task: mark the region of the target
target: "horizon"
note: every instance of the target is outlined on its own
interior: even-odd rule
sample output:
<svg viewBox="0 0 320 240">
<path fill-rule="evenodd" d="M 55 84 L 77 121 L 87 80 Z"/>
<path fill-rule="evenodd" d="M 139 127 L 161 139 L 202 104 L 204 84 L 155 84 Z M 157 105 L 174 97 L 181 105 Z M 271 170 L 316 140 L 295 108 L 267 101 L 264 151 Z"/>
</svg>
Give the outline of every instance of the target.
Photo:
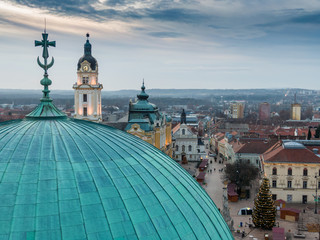
<svg viewBox="0 0 320 240">
<path fill-rule="evenodd" d="M 289 0 L 248 2 L 244 0 L 235 1 L 179 0 L 157 1 L 126 1 L 95 0 L 75 5 L 69 1 L 40 2 L 33 0 L 20 1 L 16 0 L 1 0 L 0 5 L 0 32 L 3 37 L 0 43 L 1 52 L 0 67 L 3 79 L 9 79 L 1 84 L 3 88 L 15 89 L 18 83 L 21 89 L 40 89 L 41 70 L 36 63 L 36 58 L 41 55 L 41 49 L 34 47 L 34 40 L 40 40 L 46 17 L 46 27 L 50 41 L 57 41 L 57 48 L 49 48 L 49 54 L 56 59 L 54 67 L 49 70 L 49 77 L 53 82 L 51 90 L 71 90 L 76 80 L 76 65 L 83 52 L 83 46 L 86 40 L 85 34 L 89 32 L 93 56 L 98 60 L 100 81 L 104 86 L 105 90 L 114 91 L 125 89 L 140 89 L 142 79 L 145 79 L 147 89 L 232 89 L 300 88 L 318 90 L 319 68 L 320 36 L 317 32 L 319 24 L 320 2 L 313 0 L 307 2 L 299 0 L 293 2 Z"/>
</svg>

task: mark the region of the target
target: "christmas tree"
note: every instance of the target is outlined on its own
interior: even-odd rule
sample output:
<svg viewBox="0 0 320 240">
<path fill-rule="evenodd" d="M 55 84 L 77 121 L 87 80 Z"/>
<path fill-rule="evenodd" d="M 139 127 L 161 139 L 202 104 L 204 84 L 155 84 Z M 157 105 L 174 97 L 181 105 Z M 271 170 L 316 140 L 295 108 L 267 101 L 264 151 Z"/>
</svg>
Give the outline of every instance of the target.
<svg viewBox="0 0 320 240">
<path fill-rule="evenodd" d="M 275 223 L 276 211 L 275 205 L 270 192 L 269 180 L 266 178 L 264 178 L 259 190 L 259 193 L 258 193 L 254 202 L 254 206 L 253 210 L 252 219 L 256 227 L 259 227 L 265 229 L 272 229 Z"/>
</svg>

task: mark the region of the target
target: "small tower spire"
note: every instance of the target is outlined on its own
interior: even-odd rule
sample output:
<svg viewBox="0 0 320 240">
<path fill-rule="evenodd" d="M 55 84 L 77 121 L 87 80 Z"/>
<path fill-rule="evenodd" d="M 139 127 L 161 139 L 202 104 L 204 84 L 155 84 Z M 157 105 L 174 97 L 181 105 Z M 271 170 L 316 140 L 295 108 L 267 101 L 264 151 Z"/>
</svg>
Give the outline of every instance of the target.
<svg viewBox="0 0 320 240">
<path fill-rule="evenodd" d="M 91 45 L 89 41 L 90 34 L 88 32 L 86 35 L 87 39 L 85 44 L 84 45 L 84 53 L 87 57 L 88 55 L 91 56 Z"/>
<path fill-rule="evenodd" d="M 142 82 L 141 90 L 140 94 L 137 95 L 138 99 L 141 100 L 146 100 L 150 97 L 149 96 L 145 91 L 144 80 L 143 78 L 143 84 Z"/>
</svg>

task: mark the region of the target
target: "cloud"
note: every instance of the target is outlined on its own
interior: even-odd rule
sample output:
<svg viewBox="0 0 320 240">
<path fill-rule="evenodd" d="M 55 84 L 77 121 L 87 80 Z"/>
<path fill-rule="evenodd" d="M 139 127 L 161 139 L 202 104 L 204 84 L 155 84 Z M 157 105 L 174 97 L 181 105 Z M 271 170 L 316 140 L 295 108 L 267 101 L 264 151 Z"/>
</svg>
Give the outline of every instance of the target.
<svg viewBox="0 0 320 240">
<path fill-rule="evenodd" d="M 184 36 L 185 35 L 180 33 L 174 32 L 151 32 L 147 34 L 154 37 L 163 38 L 176 38 Z"/>
</svg>

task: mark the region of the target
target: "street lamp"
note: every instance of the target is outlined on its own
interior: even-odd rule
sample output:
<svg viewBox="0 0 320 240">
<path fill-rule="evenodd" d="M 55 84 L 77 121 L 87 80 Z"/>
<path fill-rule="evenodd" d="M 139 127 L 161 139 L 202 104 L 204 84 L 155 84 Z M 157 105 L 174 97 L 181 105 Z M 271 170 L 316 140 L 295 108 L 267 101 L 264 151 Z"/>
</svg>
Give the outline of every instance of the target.
<svg viewBox="0 0 320 240">
<path fill-rule="evenodd" d="M 317 214 L 317 205 L 318 199 L 317 192 L 318 186 L 318 182 L 317 177 L 318 179 L 317 175 L 315 175 L 316 183 L 316 188 L 315 203 L 315 214 Z"/>
</svg>

